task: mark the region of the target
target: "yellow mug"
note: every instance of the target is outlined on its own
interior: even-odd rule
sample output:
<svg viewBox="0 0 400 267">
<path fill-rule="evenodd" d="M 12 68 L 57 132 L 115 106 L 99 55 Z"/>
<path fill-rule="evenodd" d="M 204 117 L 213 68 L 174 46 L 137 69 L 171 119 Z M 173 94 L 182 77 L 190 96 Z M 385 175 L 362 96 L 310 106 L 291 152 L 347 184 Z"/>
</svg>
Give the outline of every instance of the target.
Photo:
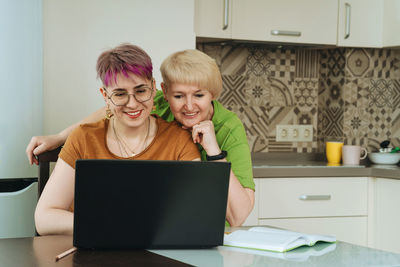
<svg viewBox="0 0 400 267">
<path fill-rule="evenodd" d="M 339 164 L 341 160 L 342 152 L 343 142 L 335 142 L 331 141 L 333 142 L 326 142 L 326 155 L 328 163 L 335 164 Z"/>
</svg>

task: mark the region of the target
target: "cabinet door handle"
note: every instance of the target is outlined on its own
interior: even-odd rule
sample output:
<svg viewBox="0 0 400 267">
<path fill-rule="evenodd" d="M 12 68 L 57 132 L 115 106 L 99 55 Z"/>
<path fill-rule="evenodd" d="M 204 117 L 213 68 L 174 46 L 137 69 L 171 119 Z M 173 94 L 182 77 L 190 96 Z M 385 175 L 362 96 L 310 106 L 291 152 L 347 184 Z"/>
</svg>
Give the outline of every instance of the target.
<svg viewBox="0 0 400 267">
<path fill-rule="evenodd" d="M 222 0 L 224 1 L 223 16 L 223 26 L 222 30 L 226 30 L 228 28 L 229 24 L 229 0 Z"/>
<path fill-rule="evenodd" d="M 349 38 L 350 34 L 350 30 L 351 16 L 351 5 L 349 3 L 345 3 L 346 16 L 345 31 L 345 35 L 344 39 L 345 39 Z"/>
<path fill-rule="evenodd" d="M 276 35 L 293 36 L 301 36 L 301 32 L 297 31 L 291 31 L 275 30 L 271 30 L 271 35 Z"/>
<path fill-rule="evenodd" d="M 302 195 L 298 198 L 301 200 L 329 200 L 331 199 L 331 195 Z"/>
</svg>

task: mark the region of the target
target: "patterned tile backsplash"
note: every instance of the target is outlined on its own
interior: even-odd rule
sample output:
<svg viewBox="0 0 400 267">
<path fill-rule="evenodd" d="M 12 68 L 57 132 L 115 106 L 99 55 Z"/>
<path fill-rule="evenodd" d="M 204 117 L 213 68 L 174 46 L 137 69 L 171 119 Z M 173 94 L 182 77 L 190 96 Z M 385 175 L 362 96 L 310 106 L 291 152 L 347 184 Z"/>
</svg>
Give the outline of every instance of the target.
<svg viewBox="0 0 400 267">
<path fill-rule="evenodd" d="M 198 44 L 198 48 L 215 59 L 221 70 L 224 88 L 219 100 L 223 105 L 237 114 L 244 124 L 252 152 L 288 152 L 311 153 L 324 151 L 324 142 L 328 140 L 341 140 L 348 144 L 357 144 L 365 147 L 370 151 L 378 150 L 380 142 L 389 139 L 393 146 L 400 146 L 400 49 L 378 49 L 344 48 L 318 49 L 301 48 L 279 49 L 261 45 L 230 45 Z M 280 124 L 312 124 L 314 130 L 313 142 L 276 142 L 276 126 Z"/>
</svg>

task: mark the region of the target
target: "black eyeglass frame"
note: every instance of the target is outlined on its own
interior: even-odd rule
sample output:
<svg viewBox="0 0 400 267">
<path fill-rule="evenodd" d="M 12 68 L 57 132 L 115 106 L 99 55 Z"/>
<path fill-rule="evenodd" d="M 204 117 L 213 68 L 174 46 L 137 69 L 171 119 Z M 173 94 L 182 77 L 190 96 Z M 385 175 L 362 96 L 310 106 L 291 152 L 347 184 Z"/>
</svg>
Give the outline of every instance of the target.
<svg viewBox="0 0 400 267">
<path fill-rule="evenodd" d="M 112 101 L 112 96 L 118 92 L 113 92 L 110 96 L 108 93 L 107 88 L 103 87 L 107 94 L 107 98 L 116 106 L 125 106 L 128 102 L 129 104 L 129 97 L 131 94 L 138 103 L 143 103 L 149 101 L 153 95 L 154 87 L 153 88 L 154 81 L 155 80 L 151 79 L 151 87 L 149 87 L 146 85 L 139 88 L 144 88 L 148 89 L 151 88 L 151 93 L 148 99 L 143 101 L 139 101 L 134 93 L 130 94 L 126 94 L 128 95 L 128 99 L 126 103 L 124 104 L 119 105 L 115 104 L 113 100 Z"/>
</svg>

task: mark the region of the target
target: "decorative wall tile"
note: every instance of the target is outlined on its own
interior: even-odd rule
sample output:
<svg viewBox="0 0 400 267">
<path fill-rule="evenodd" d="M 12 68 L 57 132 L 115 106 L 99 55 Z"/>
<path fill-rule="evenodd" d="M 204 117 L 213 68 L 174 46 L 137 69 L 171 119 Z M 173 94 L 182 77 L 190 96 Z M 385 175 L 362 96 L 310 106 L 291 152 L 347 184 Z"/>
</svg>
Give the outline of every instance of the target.
<svg viewBox="0 0 400 267">
<path fill-rule="evenodd" d="M 369 120 L 369 114 L 365 107 L 358 107 L 350 106 L 345 108 L 344 115 L 344 122 L 343 133 L 346 138 L 355 138 L 359 139 L 360 138 L 367 137 L 368 132 Z"/>
<path fill-rule="evenodd" d="M 286 81 L 276 79 L 272 77 L 268 79 L 270 83 L 269 102 L 269 106 L 285 106 L 285 107 L 294 105 L 293 94 L 293 89 L 292 84 L 289 80 L 289 82 L 284 82 Z"/>
<path fill-rule="evenodd" d="M 249 47 L 248 50 L 248 57 L 246 67 L 246 75 L 251 76 L 262 76 L 266 77 L 270 76 L 271 70 L 271 65 L 270 50 L 269 50 L 265 48 Z"/>
<path fill-rule="evenodd" d="M 390 78 L 391 68 L 393 68 L 395 61 L 394 52 L 393 54 L 391 49 L 371 49 L 371 56 L 373 68 L 373 77 L 376 78 Z"/>
<path fill-rule="evenodd" d="M 250 148 L 252 152 L 269 152 L 269 143 L 268 139 L 263 137 L 264 136 L 258 136 L 251 138 L 251 141 Z"/>
<path fill-rule="evenodd" d="M 222 75 L 223 87 L 222 93 L 221 94 L 218 100 L 226 107 L 239 106 L 245 105 L 247 104 L 245 100 L 245 93 L 246 77 L 238 75 Z"/>
<path fill-rule="evenodd" d="M 325 141 L 323 137 L 319 137 L 318 135 L 317 140 L 317 147 L 316 152 L 319 153 L 323 153 L 324 155 L 324 157 L 320 160 L 325 160 Z"/>
<path fill-rule="evenodd" d="M 261 136 L 266 137 L 269 132 L 270 132 L 269 127 L 269 118 L 268 109 L 263 107 L 236 106 L 232 107 L 232 111 L 236 113 L 239 118 L 242 122 L 246 130 L 246 133 L 251 136 Z"/>
<path fill-rule="evenodd" d="M 327 108 L 323 110 L 323 114 L 324 118 L 322 127 L 324 128 L 324 136 L 341 137 L 343 136 L 343 120 L 344 118 L 343 109 L 334 107 L 332 108 Z"/>
<path fill-rule="evenodd" d="M 327 98 L 327 92 L 329 89 L 329 85 L 328 87 L 326 79 L 320 78 L 318 82 L 318 107 L 322 108 L 326 108 L 327 106 L 326 102 Z"/>
<path fill-rule="evenodd" d="M 345 49 L 329 49 L 325 50 L 321 50 L 320 57 L 320 74 L 322 78 L 331 77 L 337 77 L 344 76 L 345 62 L 346 62 L 345 57 Z"/>
<path fill-rule="evenodd" d="M 296 104 L 300 106 L 314 106 L 318 105 L 318 79 L 312 78 L 314 79 L 308 78 L 295 78 L 293 83 L 294 93 L 294 99 Z"/>
<path fill-rule="evenodd" d="M 394 79 L 396 80 L 392 80 L 393 86 L 392 95 L 391 100 L 392 98 L 392 107 L 395 109 L 400 109 L 400 80 L 398 79 Z"/>
<path fill-rule="evenodd" d="M 379 108 L 388 107 L 392 107 L 392 100 L 393 84 L 391 80 L 387 79 L 371 79 L 370 81 L 369 94 L 369 107 L 375 107 Z"/>
<path fill-rule="evenodd" d="M 345 106 L 352 106 L 356 107 L 357 106 L 358 98 L 357 99 L 358 93 L 358 88 L 357 84 L 356 84 L 359 79 L 350 78 L 346 78 L 343 90 L 343 97 Z M 368 86 L 367 89 L 368 91 Z"/>
<path fill-rule="evenodd" d="M 358 107 L 364 107 L 364 108 L 368 107 L 369 99 L 369 87 L 370 79 L 366 78 L 357 78 L 359 79 L 353 78 L 348 78 L 344 87 L 345 95 L 344 97 L 345 103 Z M 352 95 L 355 90 L 357 93 L 357 99 L 356 103 L 352 102 L 354 100 L 354 96 Z M 349 91 L 351 91 L 350 96 L 345 93 Z M 354 89 L 357 88 L 356 90 Z"/>
<path fill-rule="evenodd" d="M 243 100 L 250 106 L 256 105 L 261 106 L 269 106 L 271 101 L 270 95 L 271 87 L 270 82 L 268 78 L 264 76 L 257 76 L 251 75 L 247 76 L 246 83 L 244 91 L 244 96 Z"/>
<path fill-rule="evenodd" d="M 198 49 L 208 55 L 215 60 L 219 68 L 221 69 L 221 64 L 222 56 L 221 58 L 222 52 L 222 46 L 214 45 L 197 44 L 196 47 Z"/>
<path fill-rule="evenodd" d="M 315 107 L 294 107 L 293 111 L 295 115 L 294 122 L 295 124 L 306 125 L 311 125 L 316 126 L 317 118 L 317 108 Z"/>
<path fill-rule="evenodd" d="M 325 127 L 323 127 L 327 125 L 327 122 L 325 122 L 326 118 L 324 115 L 324 111 L 326 108 L 327 107 L 322 107 L 318 106 L 317 119 L 317 139 L 319 139 L 323 137 L 325 133 Z"/>
<path fill-rule="evenodd" d="M 295 52 L 296 57 L 295 60 L 295 78 L 318 78 L 319 76 L 319 51 L 317 50 L 301 49 L 297 49 Z"/>
<path fill-rule="evenodd" d="M 392 114 L 391 116 L 392 120 L 391 133 L 391 137 L 400 138 L 400 108 L 397 108 L 392 110 Z"/>
<path fill-rule="evenodd" d="M 344 144 L 347 145 L 356 145 L 361 146 L 367 149 L 368 147 L 368 138 L 366 137 L 357 138 L 355 137 L 349 137 L 345 136 L 344 140 Z"/>
<path fill-rule="evenodd" d="M 292 142 L 276 142 L 275 137 L 269 137 L 268 142 L 268 152 L 295 152 L 298 150 L 294 147 Z"/>
<path fill-rule="evenodd" d="M 383 141 L 384 140 L 388 139 L 391 135 L 392 117 L 391 119 L 392 113 L 392 109 L 390 108 L 378 108 L 374 107 L 368 109 L 369 117 L 369 122 L 368 129 L 369 127 L 368 137 Z"/>
<path fill-rule="evenodd" d="M 294 77 L 296 65 L 295 66 L 296 55 L 294 50 L 292 49 L 276 49 L 278 50 L 273 50 L 273 51 L 270 55 L 271 61 L 270 76 L 276 78 L 283 80 L 292 80 Z"/>
<path fill-rule="evenodd" d="M 390 77 L 393 79 L 400 79 L 400 49 L 393 49 L 392 51 L 394 59 L 393 60 L 393 65 L 390 71 Z"/>
<path fill-rule="evenodd" d="M 249 53 L 247 48 L 239 46 L 231 47 L 233 46 L 225 46 L 222 48 L 221 55 L 221 65 L 220 70 L 223 76 L 224 75 L 240 75 L 245 74 L 247 61 Z"/>
<path fill-rule="evenodd" d="M 317 143 L 315 142 L 294 142 L 293 145 L 297 153 L 316 153 L 317 151 Z"/>
<path fill-rule="evenodd" d="M 326 80 L 322 80 L 320 84 L 321 87 L 323 87 L 319 96 L 319 103 L 325 103 L 325 106 L 329 108 L 341 108 L 344 104 L 343 98 L 343 94 L 342 92 L 345 81 L 344 77 L 328 77 Z"/>
<path fill-rule="evenodd" d="M 371 77 L 372 75 L 371 57 L 368 52 L 364 49 L 356 49 L 356 48 L 348 51 L 346 62 L 346 64 L 345 73 L 346 77 Z"/>
</svg>

